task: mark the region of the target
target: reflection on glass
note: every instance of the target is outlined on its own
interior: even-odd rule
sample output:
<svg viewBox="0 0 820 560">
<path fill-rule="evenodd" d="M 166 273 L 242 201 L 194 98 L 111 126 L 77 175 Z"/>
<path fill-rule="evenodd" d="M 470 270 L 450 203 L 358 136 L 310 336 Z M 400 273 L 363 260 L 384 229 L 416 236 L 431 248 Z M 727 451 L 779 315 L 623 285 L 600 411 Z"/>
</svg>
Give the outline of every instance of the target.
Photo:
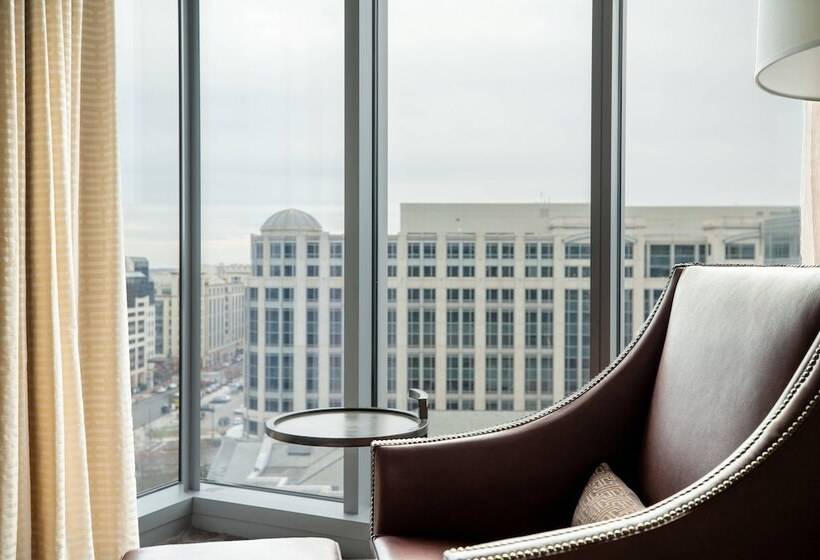
<svg viewBox="0 0 820 560">
<path fill-rule="evenodd" d="M 201 472 L 205 480 L 341 498 L 342 456 L 341 450 L 276 443 L 264 434 L 264 421 L 286 412 L 342 405 L 344 280 L 343 91 L 343 1 L 202 0 L 201 5 L 202 145 L 202 379 Z"/>
</svg>

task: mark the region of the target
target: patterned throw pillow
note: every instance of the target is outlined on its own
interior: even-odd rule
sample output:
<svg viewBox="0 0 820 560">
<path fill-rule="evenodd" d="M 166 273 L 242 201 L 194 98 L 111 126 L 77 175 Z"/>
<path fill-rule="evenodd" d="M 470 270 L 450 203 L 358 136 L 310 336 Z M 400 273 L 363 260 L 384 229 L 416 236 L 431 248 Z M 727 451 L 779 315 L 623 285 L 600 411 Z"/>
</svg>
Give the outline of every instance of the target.
<svg viewBox="0 0 820 560">
<path fill-rule="evenodd" d="M 641 510 L 645 507 L 637 496 L 610 468 L 606 463 L 602 463 L 594 471 L 584 489 L 574 513 L 572 520 L 572 526 L 576 526 L 618 518 Z"/>
</svg>

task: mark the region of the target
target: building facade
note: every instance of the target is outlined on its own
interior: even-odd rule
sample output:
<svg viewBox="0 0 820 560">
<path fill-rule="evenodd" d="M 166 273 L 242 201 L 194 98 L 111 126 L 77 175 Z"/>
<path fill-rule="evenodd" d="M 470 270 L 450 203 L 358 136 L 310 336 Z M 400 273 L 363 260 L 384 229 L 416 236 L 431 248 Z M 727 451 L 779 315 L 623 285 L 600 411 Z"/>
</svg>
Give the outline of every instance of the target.
<svg viewBox="0 0 820 560">
<path fill-rule="evenodd" d="M 131 380 L 131 388 L 150 389 L 153 385 L 153 366 L 151 361 L 155 354 L 156 347 L 155 334 L 156 321 L 155 316 L 155 289 L 150 277 L 148 260 L 141 257 L 127 257 L 126 262 L 126 290 L 129 345 L 129 357 Z"/>
<path fill-rule="evenodd" d="M 205 270 L 202 274 L 201 301 L 201 365 L 203 369 L 219 368 L 234 360 L 242 350 L 245 342 L 246 316 L 246 283 L 250 270 L 248 266 L 235 265 Z M 157 270 L 152 273 L 152 279 L 155 286 L 155 329 L 156 335 L 155 356 L 175 360 L 179 358 L 180 324 L 179 273 L 175 270 Z"/>
<path fill-rule="evenodd" d="M 429 392 L 434 410 L 520 411 L 542 409 L 578 389 L 590 379 L 590 275 L 589 206 L 579 204 L 402 204 L 399 232 L 387 239 L 386 326 L 382 332 L 385 358 L 380 368 L 388 406 L 406 408 L 408 387 L 418 387 Z M 343 237 L 324 232 L 316 219 L 292 208 L 272 215 L 251 239 L 252 276 L 248 279 L 245 378 L 248 433 L 259 434 L 265 418 L 287 410 L 342 405 Z M 674 263 L 684 262 L 767 264 L 799 262 L 799 211 L 795 208 L 765 207 L 633 207 L 626 210 L 624 260 L 622 343 L 627 344 L 659 298 Z"/>
</svg>

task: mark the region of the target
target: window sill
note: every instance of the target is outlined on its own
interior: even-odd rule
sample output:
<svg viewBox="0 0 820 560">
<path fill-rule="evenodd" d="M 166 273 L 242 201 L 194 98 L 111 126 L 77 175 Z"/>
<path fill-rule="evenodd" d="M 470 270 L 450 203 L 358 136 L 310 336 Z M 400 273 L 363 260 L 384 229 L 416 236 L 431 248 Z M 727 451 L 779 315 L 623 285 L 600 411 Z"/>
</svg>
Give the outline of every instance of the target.
<svg viewBox="0 0 820 560">
<path fill-rule="evenodd" d="M 179 484 L 138 498 L 140 537 L 141 546 L 150 546 L 161 542 L 189 527 L 247 538 L 261 538 L 307 536 L 326 537 L 338 542 L 345 556 L 358 557 L 371 557 L 369 534 L 369 513 L 344 514 L 342 503 L 314 498 L 203 483 L 198 492 L 185 492 Z"/>
</svg>

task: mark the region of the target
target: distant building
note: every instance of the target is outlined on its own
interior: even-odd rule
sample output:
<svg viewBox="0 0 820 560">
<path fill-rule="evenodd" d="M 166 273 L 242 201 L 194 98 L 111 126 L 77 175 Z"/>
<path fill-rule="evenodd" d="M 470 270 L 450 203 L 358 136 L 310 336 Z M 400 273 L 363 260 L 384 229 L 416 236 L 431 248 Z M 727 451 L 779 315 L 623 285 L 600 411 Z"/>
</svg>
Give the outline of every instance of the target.
<svg viewBox="0 0 820 560">
<path fill-rule="evenodd" d="M 155 330 L 155 296 L 154 283 L 150 280 L 148 260 L 142 257 L 127 257 L 126 262 L 126 287 L 129 342 L 129 355 L 131 379 L 131 386 L 149 390 L 153 385 L 153 371 L 151 361 L 156 351 Z"/>
<path fill-rule="evenodd" d="M 543 408 L 571 393 L 589 380 L 590 294 L 589 206 L 580 204 L 402 204 L 399 233 L 388 237 L 387 270 L 388 274 L 385 337 L 387 359 L 384 369 L 388 406 L 407 407 L 407 387 L 420 387 L 429 392 L 436 410 L 521 411 Z M 343 235 L 326 233 L 312 216 L 292 208 L 273 214 L 251 238 L 252 277 L 248 278 L 245 377 L 248 433 L 259 434 L 265 418 L 288 410 L 342 405 Z M 674 262 L 774 264 L 799 262 L 799 211 L 792 207 L 631 207 L 626 210 L 625 235 L 623 344 L 629 341 L 660 295 Z"/>
<path fill-rule="evenodd" d="M 251 268 L 245 266 L 222 266 L 208 271 L 202 273 L 201 301 L 201 359 L 203 368 L 217 368 L 226 362 L 232 361 L 243 348 L 246 322 L 245 313 L 245 285 Z M 179 272 L 164 270 L 153 273 L 157 288 L 156 297 L 161 315 L 157 320 L 157 330 L 163 357 L 179 359 L 180 324 Z"/>
</svg>

